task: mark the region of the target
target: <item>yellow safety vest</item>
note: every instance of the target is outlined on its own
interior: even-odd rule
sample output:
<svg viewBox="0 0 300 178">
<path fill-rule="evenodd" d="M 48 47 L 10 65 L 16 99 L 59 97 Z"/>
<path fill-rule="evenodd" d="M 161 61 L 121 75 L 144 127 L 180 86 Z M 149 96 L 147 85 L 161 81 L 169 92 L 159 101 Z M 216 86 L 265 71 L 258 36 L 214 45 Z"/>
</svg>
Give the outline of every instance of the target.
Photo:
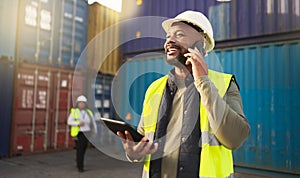
<svg viewBox="0 0 300 178">
<path fill-rule="evenodd" d="M 200 124 L 201 134 L 202 148 L 200 158 L 199 177 L 203 178 L 208 177 L 216 177 L 220 178 L 227 177 L 231 177 L 233 174 L 233 165 L 232 152 L 228 149 L 221 145 L 215 136 L 209 124 L 208 116 L 205 107 L 200 103 Z M 148 89 L 145 95 L 144 105 L 142 115 L 144 119 L 144 126 L 145 134 L 150 140 L 154 139 L 160 104 L 165 87 L 167 82 L 168 76 L 165 76 L 153 82 Z M 225 94 L 233 77 L 231 74 L 227 74 L 209 70 L 208 72 L 208 76 L 215 85 L 218 90 L 219 95 L 223 98 Z M 144 164 L 144 177 L 149 177 L 150 163 L 151 155 L 147 155 L 146 160 Z"/>
<path fill-rule="evenodd" d="M 74 120 L 78 125 L 74 126 L 71 126 L 71 129 L 70 134 L 72 137 L 76 137 L 78 134 L 80 130 L 80 125 L 79 127 L 80 120 L 79 122 L 80 113 L 80 109 L 78 108 L 72 108 L 70 112 L 72 116 L 72 117 Z M 91 110 L 90 109 L 86 109 L 86 110 L 92 119 L 93 115 L 93 114 Z"/>
</svg>

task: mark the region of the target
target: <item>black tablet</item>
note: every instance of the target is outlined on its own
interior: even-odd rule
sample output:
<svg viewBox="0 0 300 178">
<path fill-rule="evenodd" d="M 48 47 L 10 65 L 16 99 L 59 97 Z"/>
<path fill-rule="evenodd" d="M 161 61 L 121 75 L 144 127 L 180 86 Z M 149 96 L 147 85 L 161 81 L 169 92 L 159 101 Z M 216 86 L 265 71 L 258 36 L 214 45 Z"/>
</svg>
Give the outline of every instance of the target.
<svg viewBox="0 0 300 178">
<path fill-rule="evenodd" d="M 126 130 L 130 133 L 132 137 L 135 142 L 139 142 L 144 136 L 139 133 L 129 124 L 125 122 L 106 118 L 101 118 L 101 119 L 110 130 L 116 134 L 117 134 L 118 131 L 122 132 L 125 136 L 125 130 Z"/>
</svg>

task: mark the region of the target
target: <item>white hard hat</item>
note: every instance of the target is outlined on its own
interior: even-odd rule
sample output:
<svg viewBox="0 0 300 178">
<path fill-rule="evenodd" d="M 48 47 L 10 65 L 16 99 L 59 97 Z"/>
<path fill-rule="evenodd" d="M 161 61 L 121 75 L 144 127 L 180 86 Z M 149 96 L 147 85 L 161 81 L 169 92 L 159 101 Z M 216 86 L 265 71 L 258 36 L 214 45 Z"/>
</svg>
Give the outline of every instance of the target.
<svg viewBox="0 0 300 178">
<path fill-rule="evenodd" d="M 83 95 L 82 95 L 78 97 L 76 101 L 77 102 L 87 102 L 87 98 Z"/>
<path fill-rule="evenodd" d="M 212 26 L 208 19 L 205 15 L 200 12 L 188 10 L 178 15 L 174 18 L 163 21 L 162 26 L 165 31 L 168 32 L 170 27 L 171 27 L 174 22 L 178 22 L 183 21 L 190 23 L 202 29 L 204 34 L 206 35 L 205 46 L 206 53 L 207 52 L 211 51 L 214 47 L 215 46 L 215 42 L 213 36 L 213 31 Z"/>
</svg>

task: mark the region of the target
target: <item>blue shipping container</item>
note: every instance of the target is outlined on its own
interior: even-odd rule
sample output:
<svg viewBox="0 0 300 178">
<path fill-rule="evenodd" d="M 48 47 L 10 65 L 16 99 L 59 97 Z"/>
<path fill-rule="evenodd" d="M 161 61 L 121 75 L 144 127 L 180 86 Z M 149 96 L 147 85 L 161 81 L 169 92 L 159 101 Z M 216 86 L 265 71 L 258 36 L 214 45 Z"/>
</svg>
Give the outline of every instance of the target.
<svg viewBox="0 0 300 178">
<path fill-rule="evenodd" d="M 216 51 L 225 72 L 236 74 L 241 91 L 245 113 L 251 125 L 251 133 L 244 146 L 235 152 L 235 164 L 248 167 L 284 172 L 295 173 L 300 174 L 300 152 L 299 148 L 300 144 L 299 136 L 300 132 L 299 128 L 300 124 L 299 116 L 300 101 L 300 76 L 298 70 L 300 66 L 300 40 L 287 42 L 275 43 L 253 46 L 247 46 L 228 49 L 224 49 Z"/>
<path fill-rule="evenodd" d="M 0 158 L 3 157 L 7 157 L 9 153 L 10 137 L 11 118 L 12 106 L 13 94 L 14 72 L 14 67 L 12 62 L 11 61 L 5 60 L 0 59 L 0 81 L 1 85 L 0 90 L 0 96 L 1 100 L 0 105 L 1 110 L 0 119 L 1 123 L 0 134 Z"/>
<path fill-rule="evenodd" d="M 239 166 L 265 170 L 277 171 L 295 174 L 300 174 L 300 141 L 299 137 L 300 133 L 299 127 L 300 123 L 299 117 L 300 113 L 300 77 L 299 73 L 300 63 L 300 40 L 294 41 L 271 43 L 267 43 L 259 45 L 237 47 L 217 50 L 205 58 L 211 69 L 212 69 L 234 74 L 239 85 L 245 112 L 251 126 L 251 131 L 250 135 L 243 145 L 238 150 L 234 151 L 234 163 Z M 116 109 L 123 117 L 129 112 L 132 116 L 132 124 L 137 125 L 139 121 L 141 112 L 142 104 L 145 92 L 150 83 L 160 76 L 167 73 L 171 66 L 164 64 L 163 55 L 159 56 L 141 57 L 125 63 L 117 75 L 115 87 L 115 98 L 117 98 L 115 103 Z M 157 73 L 156 75 L 151 75 L 151 72 Z"/>
<path fill-rule="evenodd" d="M 15 60 L 38 64 L 67 68 L 74 68 L 82 51 L 85 47 L 87 42 L 87 25 L 88 5 L 86 1 L 82 0 L 49 0 L 45 1 L 23 0 L 14 0 L 10 3 L 6 3 L 6 8 L 11 10 L 18 17 L 10 21 L 11 33 L 17 33 L 15 34 L 11 34 L 12 37 L 16 36 L 16 43 L 9 46 L 6 45 L 6 41 L 1 39 L 1 46 L 6 46 L 11 51 L 11 55 L 15 55 Z M 7 18 L 8 14 L 5 10 L 0 12 L 1 18 Z M 9 40 L 10 43 L 14 42 L 14 38 Z"/>
<path fill-rule="evenodd" d="M 288 36 L 288 32 L 299 32 L 300 28 L 300 0 L 267 0 L 263 1 L 259 0 L 242 0 L 226 2 L 219 2 L 215 0 L 207 1 L 192 0 L 180 1 L 166 0 L 162 1 L 156 0 L 146 1 L 140 0 L 139 3 L 126 3 L 123 8 L 123 18 L 130 18 L 146 16 L 173 17 L 186 10 L 195 10 L 204 13 L 209 19 L 213 27 L 215 40 L 218 41 L 247 38 L 267 35 L 284 33 Z M 159 49 L 162 49 L 163 39 L 156 38 L 142 38 L 150 30 L 160 32 L 161 27 L 160 22 L 154 21 L 141 25 L 139 21 L 128 26 L 121 27 L 121 38 L 134 39 L 121 47 L 124 54 L 131 53 L 137 53 L 141 51 L 151 51 Z M 156 37 L 161 37 L 159 33 Z"/>
<path fill-rule="evenodd" d="M 60 26 L 56 30 L 56 35 L 59 36 L 58 52 L 57 61 L 58 65 L 74 67 L 77 63 L 82 52 L 86 46 L 87 42 L 88 5 L 85 0 L 63 0 L 60 11 L 60 16 L 55 18 L 60 19 Z M 56 1 L 59 2 L 61 1 Z"/>
<path fill-rule="evenodd" d="M 116 119 L 117 117 L 112 104 L 111 99 L 111 91 L 113 76 L 111 75 L 104 74 L 98 73 L 96 77 L 95 82 L 93 85 L 94 89 L 94 96 L 93 94 L 94 100 L 94 106 L 102 117 Z"/>
<path fill-rule="evenodd" d="M 133 41 L 128 41 L 122 46 L 121 51 L 127 55 L 127 53 L 135 52 L 148 51 L 146 50 L 154 51 L 152 50 L 162 49 L 165 39 L 165 35 L 166 35 L 161 26 L 161 22 L 169 17 L 175 17 L 178 13 L 188 9 L 194 9 L 201 11 L 205 14 L 208 14 L 208 7 L 209 7 L 215 4 L 215 1 L 197 1 L 193 0 L 185 1 L 177 1 L 175 2 L 170 0 L 158 1 L 160 0 L 142 1 L 135 1 L 140 3 L 128 3 L 124 4 L 121 16 L 123 19 L 130 18 L 129 22 L 124 23 L 130 23 L 130 25 L 125 25 L 120 27 L 120 38 L 131 39 Z M 134 18 L 136 17 L 140 18 L 144 16 L 157 16 L 157 18 L 149 18 L 141 20 Z M 148 38 L 149 34 L 154 34 L 150 38 Z"/>
<path fill-rule="evenodd" d="M 148 86 L 156 79 L 168 73 L 171 67 L 165 63 L 164 58 L 162 54 L 154 54 L 148 57 L 138 56 L 124 63 L 120 68 L 118 72 L 114 78 L 112 85 L 112 101 L 116 111 L 120 118 L 135 126 L 137 126 L 139 122 L 143 104 L 144 94 Z"/>
</svg>

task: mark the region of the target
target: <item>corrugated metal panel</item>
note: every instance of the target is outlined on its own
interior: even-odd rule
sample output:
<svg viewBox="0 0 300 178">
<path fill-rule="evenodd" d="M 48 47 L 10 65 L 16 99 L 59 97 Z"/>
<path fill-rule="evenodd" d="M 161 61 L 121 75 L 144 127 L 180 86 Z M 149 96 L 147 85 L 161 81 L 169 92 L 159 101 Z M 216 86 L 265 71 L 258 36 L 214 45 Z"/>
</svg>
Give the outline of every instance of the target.
<svg viewBox="0 0 300 178">
<path fill-rule="evenodd" d="M 53 11 L 55 10 L 53 6 L 55 1 L 48 1 L 41 2 L 29 0 L 20 0 L 19 3 L 18 16 L 18 20 L 17 24 L 18 28 L 17 37 L 17 51 L 16 58 L 17 60 L 28 61 L 45 64 L 51 63 L 51 61 L 53 57 L 51 51 L 50 51 L 53 46 L 54 39 L 53 34 L 54 27 L 52 23 L 55 19 Z"/>
<path fill-rule="evenodd" d="M 300 133 L 298 128 L 300 124 L 299 118 L 300 98 L 300 77 L 298 70 L 300 66 L 299 58 L 300 54 L 300 41 L 294 41 L 278 43 L 272 43 L 254 46 L 246 46 L 234 48 L 218 50 L 217 54 L 223 67 L 224 72 L 233 73 L 237 78 L 239 84 L 245 112 L 251 126 L 251 133 L 249 137 L 241 148 L 234 152 L 235 160 L 235 164 L 242 166 L 283 172 L 287 172 L 300 174 L 300 153 L 299 149 L 300 143 L 298 137 Z"/>
<path fill-rule="evenodd" d="M 0 58 L 3 57 L 11 59 L 14 59 L 15 46 L 16 36 L 16 23 L 10 23 L 12 22 L 16 22 L 17 20 L 17 14 L 18 0 L 12 0 L 8 1 L 1 1 L 0 4 Z"/>
<path fill-rule="evenodd" d="M 97 3 L 93 3 L 95 4 L 90 5 L 89 10 L 90 11 L 88 29 L 88 38 L 89 44 L 87 50 L 87 64 L 90 69 L 94 69 L 102 73 L 107 74 L 112 74 L 112 75 L 116 73 L 120 65 L 121 61 L 119 58 L 119 49 L 117 48 L 119 45 L 119 28 L 118 24 L 119 20 L 119 13 Z"/>
<path fill-rule="evenodd" d="M 37 64 L 57 66 L 67 68 L 74 68 L 82 51 L 86 45 L 87 39 L 87 26 L 88 4 L 83 0 L 65 0 L 61 1 L 55 0 L 40 1 L 26 0 L 20 0 L 19 3 L 18 16 L 18 20 L 17 24 L 18 28 L 17 37 L 16 59 L 20 61 L 25 61 Z"/>
<path fill-rule="evenodd" d="M 160 77 L 168 73 L 171 67 L 165 63 L 163 55 L 154 54 L 149 57 L 142 56 L 136 57 L 124 63 L 121 67 L 119 71 L 116 75 L 113 81 L 112 87 L 113 91 L 112 96 L 112 100 L 116 111 L 120 118 L 125 120 L 136 127 L 139 121 L 142 108 L 144 95 L 147 88 L 151 82 Z"/>
<path fill-rule="evenodd" d="M 54 62 L 57 62 L 59 66 L 74 67 L 77 63 L 82 51 L 86 47 L 87 41 L 87 34 L 88 6 L 87 2 L 83 0 L 65 0 L 57 2 L 61 8 L 59 13 L 60 15 L 55 18 L 59 20 L 59 32 L 57 28 L 57 34 L 59 43 L 58 55 L 57 60 L 58 61 L 54 60 Z"/>
<path fill-rule="evenodd" d="M 230 16 L 229 18 L 230 12 L 230 3 L 222 3 L 220 4 L 215 6 L 211 6 L 209 9 L 209 14 L 208 16 L 212 25 L 214 33 L 214 38 L 217 40 L 222 40 L 230 38 L 231 31 L 230 20 Z"/>
<path fill-rule="evenodd" d="M 161 22 L 167 17 L 174 17 L 179 13 L 183 11 L 188 9 L 199 10 L 207 14 L 209 7 L 215 4 L 215 1 L 197 1 L 193 0 L 185 1 L 175 1 L 177 2 L 167 0 L 165 1 L 154 0 L 152 1 L 146 1 L 140 0 L 138 5 L 136 3 L 134 7 L 130 2 L 128 6 L 124 5 L 124 11 L 126 17 L 128 11 L 132 12 L 131 9 L 134 9 L 135 14 L 131 14 L 131 18 L 135 17 L 150 16 L 158 16 L 163 18 L 159 20 L 153 19 L 147 22 L 141 24 L 140 21 L 136 21 L 136 24 L 132 23 L 131 25 L 125 26 L 125 29 L 121 27 L 121 37 L 134 40 L 126 43 L 122 48 L 122 52 L 126 55 L 133 52 L 136 53 L 144 51 L 148 51 L 158 50 L 162 49 L 165 39 L 165 32 L 162 31 Z M 157 36 L 152 38 L 145 38 L 149 32 L 147 31 L 156 31 Z"/>
<path fill-rule="evenodd" d="M 190 0 L 186 1 L 177 1 L 175 2 L 171 0 L 159 1 L 160 0 L 146 1 L 140 0 L 140 5 L 133 5 L 130 3 L 124 5 L 124 13 L 126 17 L 127 13 L 132 8 L 138 10 L 134 10 L 135 14 L 131 14 L 131 18 L 135 17 L 148 16 L 174 17 L 180 12 L 191 9 L 203 12 L 211 21 L 214 31 L 214 36 L 216 41 L 239 39 L 243 39 L 257 36 L 261 36 L 273 34 L 287 33 L 293 31 L 300 31 L 300 0 L 267 0 L 263 1 L 259 0 L 233 0 L 229 2 L 205 1 Z M 137 36 L 133 41 L 127 43 L 122 49 L 122 53 L 138 53 L 144 51 L 153 51 L 161 48 L 164 41 L 163 39 L 148 38 L 139 39 L 138 36 L 143 36 L 149 30 L 157 30 L 162 27 L 153 22 L 142 26 L 138 24 L 127 26 L 121 29 L 121 36 Z"/>
<path fill-rule="evenodd" d="M 253 36 L 258 35 L 270 34 L 300 30 L 299 19 L 300 21 L 300 4 L 299 0 L 292 0 L 288 1 L 284 0 L 268 0 L 264 1 L 254 0 L 246 0 L 242 1 L 233 1 L 230 8 L 232 9 L 230 15 L 231 16 L 230 20 L 231 22 L 230 27 L 232 32 L 230 38 L 237 38 Z"/>
<path fill-rule="evenodd" d="M 10 133 L 11 117 L 13 92 L 12 90 L 13 86 L 14 72 L 14 68 L 13 64 L 9 61 L 0 59 L 0 81 L 1 85 L 0 90 L 0 95 L 1 101 L 0 106 L 1 110 L 0 119 L 1 123 L 0 136 L 0 146 L 1 144 L 0 151 L 0 158 L 3 157 L 7 157 L 9 153 Z"/>
<path fill-rule="evenodd" d="M 72 105 L 72 95 L 84 93 L 84 77 L 80 76 L 76 77 L 77 86 L 72 85 L 72 80 L 74 76 L 80 74 L 74 74 L 72 70 L 45 67 L 34 65 L 22 65 L 16 69 L 16 77 L 14 83 L 14 104 L 13 109 L 11 138 L 10 155 L 27 154 L 37 153 L 52 150 L 58 150 L 71 148 L 74 144 L 69 134 L 69 129 L 66 123 L 69 112 Z"/>
<path fill-rule="evenodd" d="M 48 147 L 56 149 L 62 149 L 71 148 L 74 143 L 73 140 L 70 136 L 69 131 L 69 127 L 66 123 L 69 113 L 71 107 L 73 107 L 72 102 L 76 101 L 76 97 L 85 93 L 85 78 L 82 74 L 76 73 L 72 71 L 53 71 L 53 83 L 52 100 L 53 104 L 49 107 L 54 110 L 52 117 L 52 126 L 50 127 L 52 135 Z M 75 77 L 77 81 L 73 81 Z"/>
</svg>

